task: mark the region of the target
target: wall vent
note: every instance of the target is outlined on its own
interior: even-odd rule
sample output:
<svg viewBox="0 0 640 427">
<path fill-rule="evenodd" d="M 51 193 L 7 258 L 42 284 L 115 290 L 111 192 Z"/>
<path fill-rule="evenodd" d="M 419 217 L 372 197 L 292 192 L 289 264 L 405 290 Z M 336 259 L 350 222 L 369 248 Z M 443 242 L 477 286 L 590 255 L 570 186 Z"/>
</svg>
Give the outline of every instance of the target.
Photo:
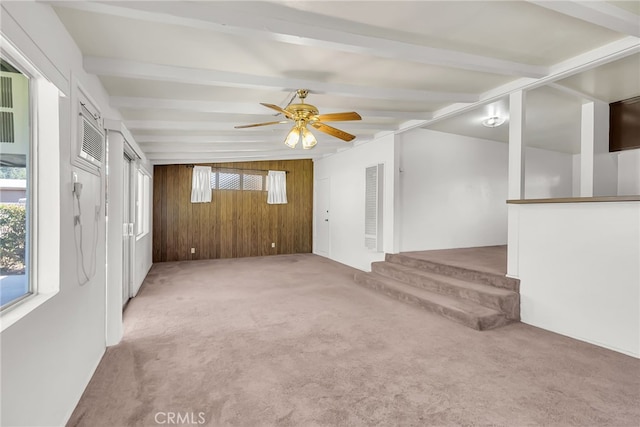
<svg viewBox="0 0 640 427">
<path fill-rule="evenodd" d="M 2 76 L 0 79 L 0 108 L 3 108 L 0 112 L 0 143 L 14 143 L 15 141 L 14 121 L 13 104 L 13 79 L 8 76 Z"/>
<path fill-rule="evenodd" d="M 7 111 L 0 111 L 0 143 L 14 143 L 15 141 L 14 120 L 14 116 L 13 112 Z"/>
<path fill-rule="evenodd" d="M 90 172 L 98 174 L 104 160 L 105 148 L 105 136 L 103 130 L 102 122 L 98 112 L 93 110 L 88 107 L 88 103 L 80 101 L 79 104 L 78 125 L 77 156 L 74 162 L 76 165 Z"/>
<path fill-rule="evenodd" d="M 13 95 L 12 78 L 7 76 L 2 76 L 0 79 L 0 107 L 5 108 L 13 108 Z"/>
<path fill-rule="evenodd" d="M 374 166 L 367 167 L 365 171 L 365 245 L 368 249 L 379 252 L 383 250 L 382 228 L 383 198 L 384 166 L 382 163 Z"/>
<path fill-rule="evenodd" d="M 82 115 L 81 125 L 82 141 L 80 156 L 86 160 L 99 167 L 101 166 L 103 160 L 104 148 L 104 135 L 90 123 L 84 115 Z"/>
</svg>

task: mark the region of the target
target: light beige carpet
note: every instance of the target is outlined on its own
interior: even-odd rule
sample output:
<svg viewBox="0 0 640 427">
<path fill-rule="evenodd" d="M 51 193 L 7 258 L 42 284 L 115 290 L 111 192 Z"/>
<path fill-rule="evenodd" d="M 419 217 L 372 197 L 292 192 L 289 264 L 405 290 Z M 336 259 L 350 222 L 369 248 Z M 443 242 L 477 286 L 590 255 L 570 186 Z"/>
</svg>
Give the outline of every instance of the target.
<svg viewBox="0 0 640 427">
<path fill-rule="evenodd" d="M 144 426 L 167 425 L 249 426 L 387 426 L 454 425 L 639 426 L 640 420 L 640 360 L 518 323 L 490 331 L 478 332 L 355 285 L 352 279 L 355 270 L 311 254 L 240 259 L 166 263 L 154 265 L 138 296 L 132 300 L 125 313 L 125 337 L 119 345 L 109 348 L 68 424 L 72 426 Z"/>
</svg>

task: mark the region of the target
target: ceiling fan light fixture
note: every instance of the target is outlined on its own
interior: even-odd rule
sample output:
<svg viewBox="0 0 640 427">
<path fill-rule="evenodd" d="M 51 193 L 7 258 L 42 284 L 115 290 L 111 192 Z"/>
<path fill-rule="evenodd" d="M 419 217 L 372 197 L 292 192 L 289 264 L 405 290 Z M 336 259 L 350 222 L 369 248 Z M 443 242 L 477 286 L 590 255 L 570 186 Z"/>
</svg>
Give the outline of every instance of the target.
<svg viewBox="0 0 640 427">
<path fill-rule="evenodd" d="M 482 121 L 482 125 L 486 127 L 493 128 L 497 127 L 501 125 L 506 121 L 506 117 L 496 116 L 492 116 L 487 118 Z"/>
<path fill-rule="evenodd" d="M 326 124 L 323 122 L 362 120 L 362 118 L 357 112 L 345 112 L 320 114 L 316 106 L 304 103 L 309 91 L 305 89 L 301 89 L 296 92 L 301 103 L 292 104 L 293 99 L 283 108 L 277 105 L 265 103 L 260 104 L 273 110 L 277 111 L 279 115 L 283 115 L 286 120 L 273 121 L 246 125 L 233 126 L 237 129 L 250 128 L 285 123 L 290 120 L 295 124 L 286 137 L 284 143 L 293 150 L 302 139 L 303 149 L 311 149 L 317 144 L 317 140 L 315 136 L 306 126 L 310 124 L 314 129 L 347 142 L 351 142 L 356 136 Z"/>
<path fill-rule="evenodd" d="M 317 141 L 314 135 L 305 127 L 303 127 L 302 130 L 302 143 L 303 149 L 310 149 L 314 147 L 317 143 Z"/>
<path fill-rule="evenodd" d="M 287 136 L 285 140 L 285 144 L 291 148 L 295 148 L 298 143 L 300 139 L 300 130 L 298 126 L 297 125 L 292 128 L 292 129 Z"/>
</svg>

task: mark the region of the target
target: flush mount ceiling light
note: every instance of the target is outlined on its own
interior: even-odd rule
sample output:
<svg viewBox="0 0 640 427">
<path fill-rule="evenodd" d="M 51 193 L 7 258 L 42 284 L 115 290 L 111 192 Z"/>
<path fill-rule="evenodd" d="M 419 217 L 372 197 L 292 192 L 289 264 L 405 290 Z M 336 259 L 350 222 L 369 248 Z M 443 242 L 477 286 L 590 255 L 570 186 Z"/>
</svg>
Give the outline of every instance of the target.
<svg viewBox="0 0 640 427">
<path fill-rule="evenodd" d="M 355 136 L 341 130 L 322 123 L 325 121 L 340 121 L 361 120 L 361 116 L 354 112 L 348 112 L 324 114 L 320 114 L 317 108 L 310 104 L 305 104 L 304 100 L 308 94 L 308 90 L 301 89 L 296 91 L 301 103 L 296 104 L 291 104 L 284 108 L 272 104 L 260 103 L 265 106 L 277 111 L 288 119 L 295 123 L 285 139 L 285 144 L 291 148 L 295 148 L 298 143 L 302 140 L 302 146 L 305 150 L 312 148 L 318 143 L 315 137 L 306 126 L 309 125 L 320 131 L 348 142 L 353 140 Z M 235 126 L 235 128 L 245 128 L 270 125 L 274 124 L 287 123 L 287 120 L 247 125 Z"/>
<path fill-rule="evenodd" d="M 491 128 L 497 127 L 501 125 L 506 121 L 505 117 L 496 116 L 492 116 L 485 119 L 481 122 L 483 126 Z"/>
</svg>

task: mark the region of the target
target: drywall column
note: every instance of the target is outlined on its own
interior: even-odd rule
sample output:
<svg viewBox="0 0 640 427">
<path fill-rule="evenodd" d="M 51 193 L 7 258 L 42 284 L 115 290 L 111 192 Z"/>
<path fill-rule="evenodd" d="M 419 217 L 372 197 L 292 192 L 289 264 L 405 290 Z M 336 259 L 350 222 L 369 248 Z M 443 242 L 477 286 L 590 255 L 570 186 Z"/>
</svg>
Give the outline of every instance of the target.
<svg viewBox="0 0 640 427">
<path fill-rule="evenodd" d="M 123 302 L 122 297 L 122 229 L 123 217 L 122 213 L 123 207 L 122 197 L 123 179 L 123 160 L 124 138 L 120 132 L 112 130 L 112 126 L 105 123 L 107 131 L 108 173 L 107 178 L 108 183 L 107 238 L 107 274 L 106 297 L 106 320 L 105 324 L 106 346 L 116 345 L 123 337 L 122 313 Z"/>
<path fill-rule="evenodd" d="M 524 140 L 525 120 L 525 109 L 526 95 L 524 91 L 518 91 L 511 94 L 509 98 L 510 119 L 509 120 L 509 155 L 508 178 L 508 198 L 512 200 L 520 199 L 524 198 L 524 181 L 525 171 L 524 154 L 526 145 Z"/>
<path fill-rule="evenodd" d="M 515 200 L 524 198 L 524 171 L 525 136 L 525 109 L 526 93 L 523 91 L 518 91 L 510 94 L 509 99 L 510 118 L 509 123 L 508 191 L 508 199 Z M 518 205 L 508 205 L 508 235 L 507 276 L 518 278 L 519 252 L 518 244 L 519 240 L 518 233 L 519 228 L 518 219 Z"/>
<path fill-rule="evenodd" d="M 581 136 L 580 175 L 580 197 L 612 196 L 617 194 L 617 181 L 618 177 L 617 156 L 609 154 L 609 105 L 600 101 L 594 101 L 582 105 Z"/>
</svg>

